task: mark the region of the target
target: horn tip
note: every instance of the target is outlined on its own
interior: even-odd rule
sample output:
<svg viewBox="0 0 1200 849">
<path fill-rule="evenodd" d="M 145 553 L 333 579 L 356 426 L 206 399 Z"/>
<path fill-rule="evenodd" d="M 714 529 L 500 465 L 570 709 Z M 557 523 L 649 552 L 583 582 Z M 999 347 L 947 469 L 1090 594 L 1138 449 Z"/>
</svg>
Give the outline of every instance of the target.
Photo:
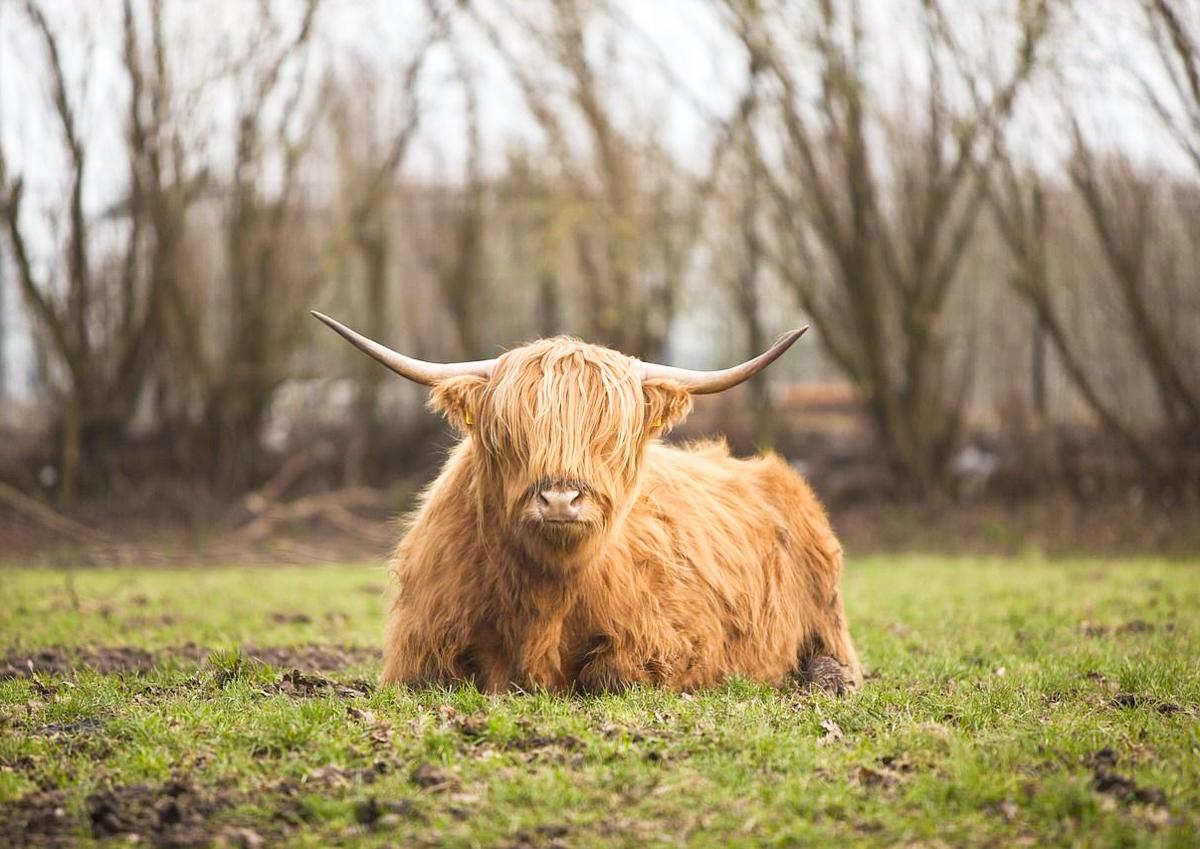
<svg viewBox="0 0 1200 849">
<path fill-rule="evenodd" d="M 341 332 L 340 323 L 328 316 L 316 310 L 310 310 L 311 315 L 328 327 L 336 331 Z"/>
</svg>

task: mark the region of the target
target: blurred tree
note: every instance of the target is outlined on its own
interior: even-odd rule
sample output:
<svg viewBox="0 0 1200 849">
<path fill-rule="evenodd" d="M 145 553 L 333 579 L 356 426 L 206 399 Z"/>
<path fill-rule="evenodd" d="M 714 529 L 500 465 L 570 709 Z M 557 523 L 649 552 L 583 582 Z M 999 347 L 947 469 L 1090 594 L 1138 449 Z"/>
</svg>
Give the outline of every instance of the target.
<svg viewBox="0 0 1200 849">
<path fill-rule="evenodd" d="M 1112 279 L 1116 283 L 1131 336 L 1155 389 L 1165 430 L 1179 446 L 1200 444 L 1200 387 L 1189 379 L 1186 347 L 1174 345 L 1166 326 L 1155 313 L 1151 276 L 1167 270 L 1154 268 L 1151 263 L 1157 187 L 1130 171 L 1115 176 L 1104 173 L 1078 131 L 1075 132 L 1075 152 L 1070 170 L 1071 179 L 1085 203 L 1094 234 Z M 1165 307 L 1169 302 L 1163 299 L 1159 302 Z"/>
<path fill-rule="evenodd" d="M 1157 413 L 1148 417 L 1146 407 L 1121 409 L 1120 397 L 1130 391 L 1105 385 L 1106 363 L 1094 356 L 1085 334 L 1071 328 L 1061 272 L 1053 263 L 1055 233 L 1047 214 L 1049 190 L 1040 175 L 1018 164 L 998 134 L 995 139 L 994 166 L 990 173 L 989 204 L 1014 262 L 1012 289 L 1032 306 L 1070 380 L 1102 426 L 1121 442 L 1150 479 L 1164 480 L 1197 474 L 1196 465 L 1178 461 L 1200 443 L 1200 373 L 1195 328 L 1200 318 L 1200 304 L 1185 295 L 1197 291 L 1193 256 L 1179 253 L 1200 229 L 1200 211 L 1194 184 L 1172 188 L 1163 175 L 1134 165 L 1124 157 L 1100 156 L 1086 140 L 1078 119 L 1070 119 L 1071 156 L 1066 170 L 1082 210 L 1079 226 L 1106 273 L 1087 281 L 1089 302 L 1114 306 L 1109 317 L 1099 319 L 1111 341 L 1104 347 L 1129 352 L 1156 399 Z M 1200 175 L 1200 19 L 1181 4 L 1160 0 L 1145 0 L 1141 3 L 1156 56 L 1170 84 L 1174 101 L 1168 102 L 1159 88 L 1142 78 L 1142 89 L 1151 108 Z M 1169 223 L 1184 226 L 1184 234 L 1171 235 Z"/>
<path fill-rule="evenodd" d="M 709 176 L 714 185 L 702 188 L 702 192 L 711 193 L 710 210 L 713 221 L 708 239 L 712 249 L 712 272 L 724 285 L 733 308 L 732 317 L 740 327 L 743 336 L 742 357 L 747 360 L 769 347 L 770 341 L 765 316 L 768 312 L 764 291 L 767 273 L 762 215 L 765 205 L 762 190 L 761 159 L 749 121 L 758 100 L 754 84 L 734 118 L 728 125 L 713 160 L 716 171 Z M 776 436 L 775 412 L 771 400 L 769 370 L 751 379 L 748 385 L 753 411 L 756 444 L 765 450 L 773 447 Z M 718 191 L 715 184 L 722 176 L 726 178 Z M 726 156 L 731 147 L 735 156 Z"/>
<path fill-rule="evenodd" d="M 140 46 L 139 30 L 130 0 L 123 3 L 123 67 L 130 89 L 126 121 L 129 193 L 106 217 L 122 222 L 123 247 L 110 245 L 96 257 L 92 224 L 84 212 L 83 195 L 88 166 L 88 152 L 75 101 L 67 82 L 59 40 L 37 3 L 27 2 L 22 7 L 43 48 L 53 109 L 64 143 L 71 186 L 66 211 L 65 269 L 60 283 L 56 264 L 49 275 L 38 275 L 22 215 L 24 184 L 20 176 L 9 174 L 4 152 L 0 149 L 0 209 L 14 257 L 19 287 L 39 329 L 38 339 L 66 380 L 58 416 L 60 497 L 67 503 L 75 497 L 83 455 L 97 453 L 129 425 L 162 342 L 161 307 L 175 289 L 175 250 L 186 212 L 203 181 L 203 175 L 186 171 L 180 138 L 172 124 L 170 83 L 165 67 L 161 1 L 149 3 L 150 51 Z"/>
<path fill-rule="evenodd" d="M 746 332 L 746 358 L 752 357 L 767 349 L 769 341 L 762 314 L 763 245 L 757 218 L 760 205 L 761 164 L 759 158 L 751 154 L 745 158 L 748 173 L 745 177 L 745 194 L 741 204 L 738 232 L 742 241 L 741 258 L 738 271 L 733 277 L 736 309 Z M 775 417 L 769 389 L 768 374 L 764 372 L 753 378 L 749 383 L 756 426 L 756 442 L 761 449 L 773 448 L 775 440 Z"/>
<path fill-rule="evenodd" d="M 248 485 L 259 470 L 262 424 L 277 386 L 288 377 L 292 351 L 308 335 L 304 311 L 320 278 L 320 267 L 310 251 L 300 194 L 299 168 L 310 148 L 324 99 L 307 97 L 309 48 L 320 0 L 306 0 L 299 26 L 289 35 L 268 4 L 260 4 L 256 27 L 261 34 L 236 73 L 239 88 L 233 132 L 234 154 L 222 222 L 227 261 L 222 315 L 210 305 L 209 339 L 221 340 L 205 349 L 196 338 L 193 363 L 202 381 L 204 398 L 200 457 L 210 458 L 217 483 L 232 490 Z M 206 311 L 196 300 L 187 305 L 180 300 L 175 317 L 179 326 Z M 201 286 L 191 292 L 199 300 L 206 298 Z"/>
<path fill-rule="evenodd" d="M 1132 426 L 1123 421 L 1113 404 L 1108 401 L 1086 365 L 1087 358 L 1071 336 L 1051 270 L 1052 238 L 1047 211 L 1047 190 L 1035 173 L 1020 171 L 999 138 L 990 177 L 989 204 L 1001 235 L 1010 252 L 1015 267 L 1009 279 L 1012 289 L 1032 307 L 1037 325 L 1045 330 L 1068 377 L 1102 425 L 1121 440 L 1146 471 L 1157 474 L 1157 465 L 1149 447 Z"/>
<path fill-rule="evenodd" d="M 333 87 L 330 115 L 340 163 L 342 190 L 345 200 L 344 225 L 361 270 L 363 319 L 359 325 L 370 338 L 385 339 L 393 333 L 389 325 L 389 270 L 394 252 L 395 228 L 389 218 L 389 203 L 403 190 L 398 178 L 420 125 L 422 110 L 417 91 L 430 49 L 445 36 L 444 19 L 430 3 L 433 14 L 428 31 L 421 37 L 398 73 L 399 89 L 394 96 L 377 76 L 377 70 L 363 63 L 356 79 Z M 382 434 L 378 403 L 381 383 L 387 375 L 374 363 L 355 356 L 357 394 L 346 447 L 343 478 L 347 485 L 363 484 L 368 469 L 377 468 Z M 378 122 L 399 109 L 394 127 L 381 128 Z"/>
<path fill-rule="evenodd" d="M 463 96 L 466 143 L 465 177 L 461 185 L 449 181 L 429 187 L 430 206 L 423 222 L 413 222 L 414 246 L 418 255 L 432 275 L 457 338 L 457 359 L 470 360 L 485 358 L 484 327 L 486 284 L 484 273 L 486 249 L 487 181 L 483 172 L 481 132 L 479 122 L 478 81 L 460 40 L 453 39 L 450 45 L 456 68 L 456 77 Z"/>
<path fill-rule="evenodd" d="M 10 331 L 10 309 L 7 296 L 8 287 L 7 282 L 8 276 L 7 260 L 5 256 L 0 253 L 0 402 L 4 401 L 8 393 L 8 368 L 9 370 L 7 343 Z"/>
<path fill-rule="evenodd" d="M 766 77 L 774 94 L 758 123 L 763 177 L 776 208 L 772 259 L 808 312 L 830 357 L 861 390 L 900 481 L 919 493 L 944 489 L 949 460 L 960 436 L 971 361 L 952 362 L 944 316 L 981 208 L 982 190 L 974 169 L 995 129 L 1007 122 L 1019 92 L 1035 68 L 1050 16 L 1047 2 L 1021 3 L 1015 52 L 1006 77 L 997 83 L 972 70 L 940 4 L 929 0 L 918 7 L 925 48 L 922 115 L 889 122 L 868 80 L 868 53 L 859 6 L 816 0 L 800 25 L 792 17 L 796 8 L 726 0 L 729 22 L 747 52 L 750 78 Z M 804 50 L 816 62 L 815 90 L 800 78 Z M 766 137 L 778 128 L 779 140 Z"/>
<path fill-rule="evenodd" d="M 500 3 L 504 23 L 514 25 L 518 35 L 511 35 L 478 5 L 468 6 L 470 16 L 507 65 L 548 144 L 541 167 L 554 173 L 568 193 L 560 199 L 571 210 L 569 236 L 578 275 L 588 338 L 642 358 L 661 358 L 677 302 L 684 260 L 696 242 L 695 208 L 676 202 L 681 173 L 653 140 L 640 144 L 614 120 L 614 106 L 605 89 L 612 76 L 587 46 L 589 29 L 609 8 L 607 3 L 565 0 L 537 6 Z M 575 141 L 577 128 L 583 132 L 582 151 Z"/>
</svg>

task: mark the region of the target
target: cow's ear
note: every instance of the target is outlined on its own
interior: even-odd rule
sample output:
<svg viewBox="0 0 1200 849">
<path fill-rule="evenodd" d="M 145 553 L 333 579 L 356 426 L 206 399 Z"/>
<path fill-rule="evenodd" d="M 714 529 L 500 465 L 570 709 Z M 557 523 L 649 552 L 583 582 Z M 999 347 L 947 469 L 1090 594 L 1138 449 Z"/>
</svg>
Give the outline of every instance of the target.
<svg viewBox="0 0 1200 849">
<path fill-rule="evenodd" d="M 432 410 L 440 413 L 457 429 L 462 432 L 469 432 L 474 426 L 479 414 L 479 409 L 483 390 L 487 383 L 487 379 L 479 376 L 470 375 L 450 378 L 439 382 L 433 387 L 427 405 Z"/>
<path fill-rule="evenodd" d="M 692 398 L 690 393 L 676 382 L 670 380 L 652 379 L 643 382 L 643 390 L 646 401 L 646 424 L 652 432 L 664 432 L 683 420 L 692 409 Z"/>
</svg>

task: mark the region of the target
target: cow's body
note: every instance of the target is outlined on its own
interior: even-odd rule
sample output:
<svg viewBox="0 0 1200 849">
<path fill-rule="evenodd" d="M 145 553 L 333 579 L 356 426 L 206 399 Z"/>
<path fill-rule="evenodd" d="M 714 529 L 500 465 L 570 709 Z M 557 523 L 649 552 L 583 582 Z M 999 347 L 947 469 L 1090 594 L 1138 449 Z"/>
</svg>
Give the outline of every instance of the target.
<svg viewBox="0 0 1200 849">
<path fill-rule="evenodd" d="M 645 450 L 639 491 L 602 552 L 565 572 L 543 570 L 507 543 L 500 528 L 486 526 L 487 513 L 461 509 L 463 493 L 478 504 L 480 485 L 476 447 L 470 438 L 460 444 L 427 494 L 395 556 L 393 568 L 400 590 L 392 608 L 385 645 L 384 682 L 472 681 L 488 692 L 515 687 L 602 691 L 650 682 L 685 690 L 715 684 L 734 674 L 779 684 L 812 658 L 828 654 L 844 666 L 846 684 L 860 684 L 862 672 L 846 626 L 838 587 L 842 550 L 809 486 L 778 457 L 734 460 L 720 443 L 681 449 L 653 443 Z"/>
<path fill-rule="evenodd" d="M 454 364 L 426 363 L 385 348 L 324 316 L 317 316 L 361 350 L 398 373 L 433 387 L 430 401 L 464 436 L 426 495 L 393 559 L 398 592 L 389 617 L 382 678 L 387 683 L 472 682 L 492 693 L 514 687 L 606 692 L 644 683 L 687 689 L 713 685 L 735 674 L 776 684 L 820 661 L 824 683 L 855 686 L 863 679 L 838 594 L 842 553 L 824 511 L 806 483 L 777 456 L 737 461 L 718 443 L 683 449 L 664 446 L 657 438 L 690 411 L 693 395 L 723 391 L 761 371 L 804 332 L 792 331 L 766 353 L 728 370 L 697 372 L 650 364 L 568 337 L 543 339 L 511 350 L 494 360 Z"/>
</svg>

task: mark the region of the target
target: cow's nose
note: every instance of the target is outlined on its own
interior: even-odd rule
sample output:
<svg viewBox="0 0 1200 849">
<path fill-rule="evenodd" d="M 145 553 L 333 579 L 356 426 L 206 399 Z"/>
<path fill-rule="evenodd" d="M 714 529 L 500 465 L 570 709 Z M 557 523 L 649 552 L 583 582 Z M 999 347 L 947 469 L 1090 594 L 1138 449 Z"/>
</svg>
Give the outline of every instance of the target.
<svg viewBox="0 0 1200 849">
<path fill-rule="evenodd" d="M 540 492 L 537 503 L 539 514 L 544 521 L 573 521 L 579 518 L 586 499 L 580 491 L 571 489 L 548 489 Z"/>
</svg>

